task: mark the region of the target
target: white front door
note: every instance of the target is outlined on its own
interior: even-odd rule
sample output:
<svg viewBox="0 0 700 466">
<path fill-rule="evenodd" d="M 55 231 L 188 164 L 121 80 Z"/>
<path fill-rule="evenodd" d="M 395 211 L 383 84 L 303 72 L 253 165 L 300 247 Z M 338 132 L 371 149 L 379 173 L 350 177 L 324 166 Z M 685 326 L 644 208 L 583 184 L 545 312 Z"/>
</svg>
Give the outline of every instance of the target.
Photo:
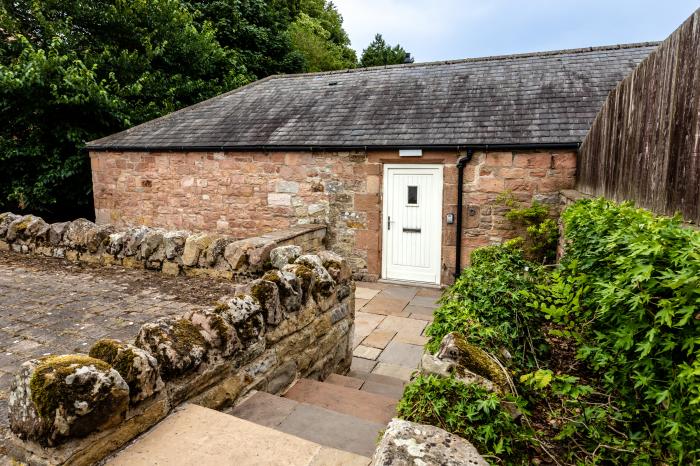
<svg viewBox="0 0 700 466">
<path fill-rule="evenodd" d="M 384 165 L 383 216 L 383 277 L 387 279 L 402 280 L 440 284 L 440 273 L 441 257 L 443 169 L 442 165 Z"/>
</svg>

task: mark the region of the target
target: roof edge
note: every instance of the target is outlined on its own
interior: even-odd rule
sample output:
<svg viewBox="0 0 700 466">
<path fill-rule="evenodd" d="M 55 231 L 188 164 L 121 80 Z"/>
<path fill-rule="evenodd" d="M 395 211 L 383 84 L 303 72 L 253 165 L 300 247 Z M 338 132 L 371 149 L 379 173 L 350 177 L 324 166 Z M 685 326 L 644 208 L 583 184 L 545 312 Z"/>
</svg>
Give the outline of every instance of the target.
<svg viewBox="0 0 700 466">
<path fill-rule="evenodd" d="M 451 65 L 465 63 L 496 61 L 538 57 L 546 57 L 569 54 L 573 54 L 611 50 L 619 50 L 659 46 L 663 41 L 649 41 L 634 43 L 609 45 L 535 52 L 528 52 L 516 54 L 498 55 L 449 60 L 378 66 L 317 72 L 289 74 L 280 74 L 269 76 L 279 79 L 295 77 L 333 75 L 359 72 L 376 71 L 391 69 L 395 69 Z"/>
<path fill-rule="evenodd" d="M 91 152 L 224 152 L 257 151 L 273 152 L 278 151 L 312 151 L 385 150 L 419 149 L 430 150 L 446 150 L 453 149 L 458 151 L 470 149 L 481 150 L 526 150 L 549 149 L 578 149 L 580 142 L 563 142 L 559 143 L 524 143 L 502 144 L 486 144 L 482 143 L 472 144 L 449 144 L 407 145 L 240 145 L 206 146 L 102 146 L 85 149 Z"/>
</svg>

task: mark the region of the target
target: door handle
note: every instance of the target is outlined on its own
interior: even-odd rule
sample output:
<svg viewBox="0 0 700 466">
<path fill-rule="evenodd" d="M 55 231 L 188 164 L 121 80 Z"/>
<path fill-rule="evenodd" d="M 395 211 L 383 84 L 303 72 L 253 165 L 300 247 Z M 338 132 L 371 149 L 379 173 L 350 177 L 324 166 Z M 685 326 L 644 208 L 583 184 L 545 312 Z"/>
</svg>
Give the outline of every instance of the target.
<svg viewBox="0 0 700 466">
<path fill-rule="evenodd" d="M 421 233 L 421 228 L 403 228 L 403 232 L 410 233 Z"/>
<path fill-rule="evenodd" d="M 391 228 L 391 218 L 392 217 L 388 216 L 387 225 L 387 229 L 390 230 Z"/>
</svg>

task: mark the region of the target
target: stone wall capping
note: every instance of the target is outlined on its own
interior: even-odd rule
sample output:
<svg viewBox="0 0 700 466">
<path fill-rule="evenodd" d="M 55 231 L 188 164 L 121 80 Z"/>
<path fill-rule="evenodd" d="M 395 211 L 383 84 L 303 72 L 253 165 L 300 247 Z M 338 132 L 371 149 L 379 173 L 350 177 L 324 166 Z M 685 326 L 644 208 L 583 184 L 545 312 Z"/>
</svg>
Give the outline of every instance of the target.
<svg viewBox="0 0 700 466">
<path fill-rule="evenodd" d="M 216 278 L 240 281 L 262 272 L 268 266 L 271 251 L 279 246 L 294 245 L 300 247 L 302 253 L 313 253 L 322 250 L 327 227 L 322 224 L 297 225 L 257 236 L 243 239 L 222 234 L 194 233 L 183 230 L 170 230 L 141 226 L 118 229 L 112 225 L 99 225 L 85 219 L 49 224 L 42 219 L 32 215 L 18 215 L 8 212 L 0 214 L 0 249 L 68 259 L 72 261 L 106 265 L 114 265 L 158 271 L 168 275 L 208 276 Z"/>
<path fill-rule="evenodd" d="M 0 246 L 19 252 L 61 257 L 98 264 L 146 268 L 164 271 L 162 263 L 177 264 L 179 273 L 195 270 L 220 272 L 227 246 L 235 245 L 245 253 L 244 272 L 233 277 L 239 282 L 234 296 L 224 297 L 208 308 L 144 323 L 132 343 L 105 338 L 94 343 L 89 353 L 46 357 L 25 362 L 15 377 L 8 402 L 12 434 L 6 443 L 8 453 L 22 463 L 46 465 L 69 464 L 94 464 L 164 418 L 181 403 L 192 402 L 215 409 L 234 405 L 254 389 L 280 394 L 302 377 L 323 379 L 332 373 L 346 373 L 351 365 L 354 318 L 354 286 L 347 261 L 334 253 L 311 254 L 307 233 L 326 234 L 324 225 L 305 226 L 263 237 L 241 239 L 139 227 L 117 232 L 113 226 L 97 225 L 84 219 L 50 226 L 37 217 L 0 213 Z M 281 269 L 271 267 L 270 253 L 276 250 L 289 252 Z"/>
</svg>

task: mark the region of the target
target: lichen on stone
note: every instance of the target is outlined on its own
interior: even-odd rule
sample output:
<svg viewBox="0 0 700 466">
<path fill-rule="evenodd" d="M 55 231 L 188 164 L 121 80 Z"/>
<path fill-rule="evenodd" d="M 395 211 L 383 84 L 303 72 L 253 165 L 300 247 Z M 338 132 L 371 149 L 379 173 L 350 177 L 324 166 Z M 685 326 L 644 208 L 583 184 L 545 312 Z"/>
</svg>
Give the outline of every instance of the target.
<svg viewBox="0 0 700 466">
<path fill-rule="evenodd" d="M 30 379 L 30 386 L 32 394 L 32 399 L 40 416 L 49 419 L 60 404 L 73 402 L 70 398 L 73 392 L 67 383 L 66 378 L 75 372 L 77 366 L 95 366 L 98 370 L 106 371 L 110 370 L 110 365 L 100 360 L 82 355 L 64 355 L 48 357 L 42 360 Z"/>
<path fill-rule="evenodd" d="M 143 400 L 151 396 L 161 390 L 163 383 L 160 377 L 157 360 L 144 350 L 135 346 L 110 339 L 101 339 L 94 344 L 89 353 L 90 356 L 101 360 L 109 364 L 119 373 L 129 386 L 131 402 L 135 402 Z"/>
<path fill-rule="evenodd" d="M 470 343 L 461 335 L 451 332 L 444 337 L 441 343 L 437 356 L 440 360 L 451 360 L 456 362 L 455 372 L 460 376 L 460 371 L 470 371 L 491 381 L 501 390 L 505 392 L 510 390 L 509 380 L 507 375 L 498 363 L 485 351 Z"/>
<path fill-rule="evenodd" d="M 145 350 L 152 354 L 158 360 L 161 376 L 165 379 L 171 379 L 199 366 L 203 361 L 209 349 L 209 345 L 197 326 L 185 318 L 167 317 L 143 325 L 136 338 L 136 346 Z"/>
<path fill-rule="evenodd" d="M 10 416 L 10 426 L 13 432 L 20 437 L 36 440 L 43 445 L 55 445 L 70 437 L 82 437 L 96 431 L 110 427 L 123 420 L 129 401 L 129 387 L 118 372 L 105 362 L 85 355 L 67 355 L 63 356 L 51 356 L 24 363 L 14 380 L 8 402 Z"/>
</svg>

